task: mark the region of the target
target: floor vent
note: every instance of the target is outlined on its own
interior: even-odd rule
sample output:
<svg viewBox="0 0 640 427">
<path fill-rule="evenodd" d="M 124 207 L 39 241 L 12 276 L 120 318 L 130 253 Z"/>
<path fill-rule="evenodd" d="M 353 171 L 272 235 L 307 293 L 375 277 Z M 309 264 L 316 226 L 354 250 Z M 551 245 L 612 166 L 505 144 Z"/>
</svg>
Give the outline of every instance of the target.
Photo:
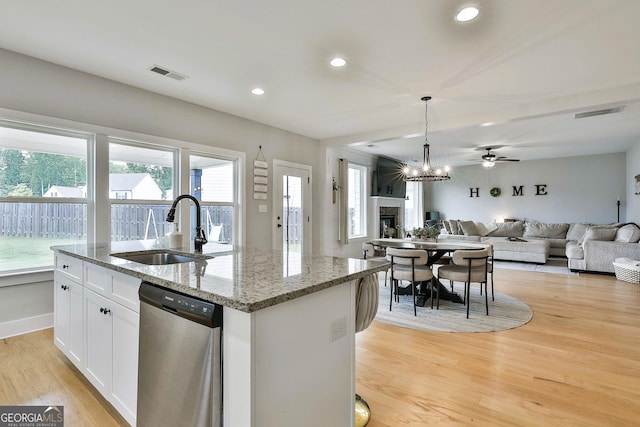
<svg viewBox="0 0 640 427">
<path fill-rule="evenodd" d="M 158 74 L 180 81 L 184 80 L 188 77 L 184 75 L 156 65 L 155 65 L 149 69 L 151 71 Z"/>
<path fill-rule="evenodd" d="M 616 106 L 618 107 L 613 107 L 604 109 L 596 110 L 580 113 L 576 113 L 575 115 L 575 119 L 578 119 L 590 117 L 602 115 L 617 113 L 623 110 L 625 106 Z"/>
</svg>

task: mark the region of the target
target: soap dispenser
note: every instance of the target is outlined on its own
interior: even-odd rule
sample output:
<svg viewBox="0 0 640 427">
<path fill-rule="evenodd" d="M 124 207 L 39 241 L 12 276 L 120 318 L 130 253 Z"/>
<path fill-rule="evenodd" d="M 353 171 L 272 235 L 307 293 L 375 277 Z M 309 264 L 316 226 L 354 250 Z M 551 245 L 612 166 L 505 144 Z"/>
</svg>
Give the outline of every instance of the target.
<svg viewBox="0 0 640 427">
<path fill-rule="evenodd" d="M 181 248 L 182 246 L 183 234 L 179 231 L 178 224 L 174 222 L 174 230 L 169 236 L 169 245 L 171 249 Z"/>
</svg>

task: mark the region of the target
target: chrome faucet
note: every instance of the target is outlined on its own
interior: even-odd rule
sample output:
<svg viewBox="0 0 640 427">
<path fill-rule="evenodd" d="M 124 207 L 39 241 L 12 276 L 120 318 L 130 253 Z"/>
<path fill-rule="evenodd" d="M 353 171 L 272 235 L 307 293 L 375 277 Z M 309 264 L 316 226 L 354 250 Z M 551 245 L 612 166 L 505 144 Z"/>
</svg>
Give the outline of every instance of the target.
<svg viewBox="0 0 640 427">
<path fill-rule="evenodd" d="M 175 213 L 176 207 L 179 201 L 185 198 L 187 198 L 193 201 L 196 207 L 196 230 L 194 242 L 194 248 L 196 253 L 202 253 L 202 249 L 203 245 L 208 243 L 207 239 L 205 235 L 204 231 L 201 226 L 201 210 L 199 201 L 194 197 L 188 194 L 184 194 L 179 196 L 174 200 L 172 205 L 167 215 L 166 222 L 174 222 L 175 218 Z"/>
</svg>

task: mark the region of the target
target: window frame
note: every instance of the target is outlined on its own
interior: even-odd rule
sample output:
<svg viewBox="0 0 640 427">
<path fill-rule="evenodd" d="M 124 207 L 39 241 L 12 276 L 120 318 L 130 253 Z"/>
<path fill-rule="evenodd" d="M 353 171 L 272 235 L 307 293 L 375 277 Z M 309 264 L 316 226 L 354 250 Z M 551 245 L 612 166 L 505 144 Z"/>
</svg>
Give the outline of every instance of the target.
<svg viewBox="0 0 640 427">
<path fill-rule="evenodd" d="M 58 134 L 74 136 L 82 135 L 90 138 L 87 148 L 87 189 L 86 198 L 79 199 L 73 198 L 45 198 L 44 202 L 62 203 L 79 201 L 86 204 L 86 244 L 110 243 L 111 227 L 96 227 L 96 224 L 111 224 L 109 189 L 109 140 L 142 141 L 146 144 L 165 147 L 176 151 L 178 155 L 174 157 L 174 195 L 188 193 L 188 156 L 191 151 L 208 156 L 222 157 L 236 162 L 235 177 L 236 192 L 234 194 L 235 201 L 233 235 L 235 244 L 244 245 L 246 236 L 243 230 L 246 225 L 245 188 L 246 152 L 216 146 L 209 142 L 193 142 L 112 128 L 99 125 L 0 108 L 0 122 L 5 123 L 18 124 L 22 126 L 31 126 Z M 46 266 L 0 271 L 0 287 L 25 283 L 29 283 L 29 277 L 40 277 L 39 274 L 50 274 L 53 270 L 53 256 L 51 256 L 51 264 Z M 20 201 L 31 203 L 44 201 L 36 197 L 1 197 L 0 201 Z M 148 202 L 159 203 L 159 199 Z M 167 205 L 173 200 L 166 200 Z"/>
<path fill-rule="evenodd" d="M 355 216 L 359 215 L 360 219 L 359 228 L 360 226 L 360 234 L 352 233 L 352 225 L 351 216 L 348 214 L 348 221 L 347 234 L 349 239 L 363 238 L 367 236 L 367 226 L 368 222 L 367 213 L 367 186 L 368 166 L 350 161 L 348 161 L 347 172 L 348 170 L 348 183 L 347 208 L 349 213 L 351 209 L 352 191 L 356 191 L 353 187 L 351 180 L 351 171 L 353 170 L 358 172 L 360 176 L 360 182 L 357 191 L 359 193 L 354 195 L 354 199 L 357 196 L 360 207 L 359 211 Z"/>
<path fill-rule="evenodd" d="M 95 177 L 93 173 L 93 164 L 91 157 L 95 143 L 95 133 L 78 130 L 71 130 L 64 127 L 52 126 L 42 123 L 38 123 L 2 116 L 0 120 L 0 127 L 27 131 L 37 133 L 75 138 L 85 141 L 84 157 L 86 165 L 86 192 L 85 197 L 55 197 L 33 196 L 0 196 L 0 203 L 20 203 L 69 205 L 73 204 L 84 205 L 86 214 L 84 220 L 84 239 L 77 240 L 89 244 L 94 242 L 94 236 L 95 222 L 91 220 L 95 212 L 93 185 Z M 51 264 L 6 270 L 0 270 L 0 277 L 18 274 L 28 274 L 50 269 L 53 265 L 53 256 Z M 36 150 L 24 150 L 36 152 Z"/>
</svg>

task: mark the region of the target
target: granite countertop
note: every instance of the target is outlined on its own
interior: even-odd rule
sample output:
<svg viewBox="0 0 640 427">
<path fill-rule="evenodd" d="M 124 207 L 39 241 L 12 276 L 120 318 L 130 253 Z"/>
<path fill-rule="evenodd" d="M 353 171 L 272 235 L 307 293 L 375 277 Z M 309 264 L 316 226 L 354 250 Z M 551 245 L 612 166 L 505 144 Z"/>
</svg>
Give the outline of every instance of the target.
<svg viewBox="0 0 640 427">
<path fill-rule="evenodd" d="M 145 265 L 110 255 L 121 252 L 140 252 L 166 248 L 166 242 L 150 240 L 146 241 L 116 242 L 109 244 L 85 244 L 53 246 L 52 250 L 113 270 L 189 295 L 246 312 L 252 312 L 318 291 L 386 269 L 389 263 L 359 259 L 322 256 L 233 246 L 213 243 L 205 245 L 202 254 L 195 254 L 191 251 L 181 249 L 168 251 L 200 257 L 202 261 L 165 265 Z"/>
</svg>

